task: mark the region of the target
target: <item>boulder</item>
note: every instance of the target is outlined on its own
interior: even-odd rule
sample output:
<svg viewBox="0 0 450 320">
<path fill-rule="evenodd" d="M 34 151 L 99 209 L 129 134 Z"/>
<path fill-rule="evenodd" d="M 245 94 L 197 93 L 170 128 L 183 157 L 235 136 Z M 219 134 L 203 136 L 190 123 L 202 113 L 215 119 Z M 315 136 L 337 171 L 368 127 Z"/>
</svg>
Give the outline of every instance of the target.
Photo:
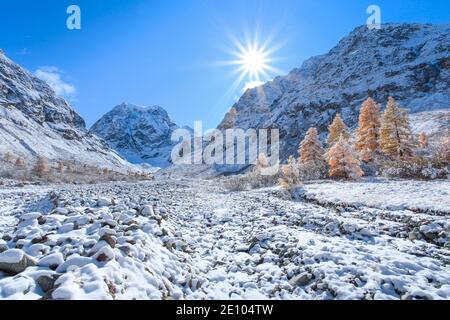
<svg viewBox="0 0 450 320">
<path fill-rule="evenodd" d="M 36 281 L 38 285 L 42 288 L 43 292 L 45 293 L 49 292 L 54 289 L 56 280 L 59 278 L 59 275 L 55 275 L 43 275 L 39 277 Z"/>
<path fill-rule="evenodd" d="M 112 236 L 109 234 L 105 234 L 98 240 L 100 241 L 104 241 L 113 248 L 116 246 L 116 238 Z"/>
<path fill-rule="evenodd" d="M 311 275 L 307 273 L 302 273 L 304 274 L 297 275 L 290 279 L 289 282 L 291 286 L 295 287 L 299 286 L 303 286 L 307 285 L 310 281 L 311 277 Z"/>
<path fill-rule="evenodd" d="M 61 252 L 56 252 L 46 256 L 39 260 L 38 265 L 41 266 L 48 267 L 52 269 L 55 269 L 64 263 L 64 258 Z"/>
<path fill-rule="evenodd" d="M 4 251 L 8 250 L 8 247 L 5 241 L 4 240 L 0 240 L 0 253 L 4 252 Z"/>
<path fill-rule="evenodd" d="M 102 262 L 106 262 L 114 259 L 115 255 L 113 250 L 112 249 L 112 248 L 107 246 L 102 248 L 97 252 L 96 257 L 95 257 L 97 261 Z"/>
<path fill-rule="evenodd" d="M 29 267 L 36 266 L 36 261 L 32 258 L 25 254 L 22 250 L 16 249 L 11 249 L 0 253 L 0 271 L 7 273 L 7 274 L 16 275 L 24 271 Z"/>
<path fill-rule="evenodd" d="M 155 215 L 152 205 L 145 205 L 141 208 L 140 212 L 142 216 L 151 217 Z"/>
<path fill-rule="evenodd" d="M 104 197 L 100 197 L 97 201 L 97 206 L 100 207 L 106 207 L 112 205 L 112 200 L 109 198 Z"/>
</svg>

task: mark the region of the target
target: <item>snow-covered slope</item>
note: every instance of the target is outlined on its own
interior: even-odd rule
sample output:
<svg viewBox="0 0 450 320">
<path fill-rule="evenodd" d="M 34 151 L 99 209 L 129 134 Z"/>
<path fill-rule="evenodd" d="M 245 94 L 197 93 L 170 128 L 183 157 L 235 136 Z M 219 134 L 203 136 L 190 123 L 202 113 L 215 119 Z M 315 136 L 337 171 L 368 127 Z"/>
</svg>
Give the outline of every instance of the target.
<svg viewBox="0 0 450 320">
<path fill-rule="evenodd" d="M 55 160 L 74 160 L 78 162 L 95 166 L 109 167 L 115 169 L 124 169 L 132 166 L 101 140 L 87 131 L 84 120 L 71 108 L 65 100 L 57 96 L 47 84 L 19 66 L 5 56 L 0 56 L 0 155 L 9 152 L 15 156 L 20 156 L 30 160 L 38 156 L 42 156 Z"/>
<path fill-rule="evenodd" d="M 440 137 L 444 135 L 450 136 L 450 109 L 443 109 L 441 110 L 428 111 L 411 114 L 410 119 L 411 123 L 411 127 L 414 133 L 419 134 L 422 132 L 426 133 L 431 139 Z"/>
<path fill-rule="evenodd" d="M 116 150 L 125 158 L 132 163 L 148 163 L 157 167 L 167 167 L 170 162 L 170 154 L 174 145 L 171 139 L 171 133 L 179 127 L 171 121 L 167 113 L 163 108 L 157 106 L 151 107 L 142 107 L 127 103 L 123 103 L 106 114 L 92 126 L 91 132 L 103 138 Z"/>
<path fill-rule="evenodd" d="M 353 127 L 357 123 L 359 108 L 363 102 L 369 95 L 384 106 L 389 95 L 393 96 L 401 106 L 407 108 L 413 113 L 450 108 L 450 24 L 440 25 L 406 24 L 386 24 L 379 30 L 370 30 L 365 26 L 357 28 L 349 35 L 341 40 L 329 53 L 309 59 L 302 66 L 285 75 L 254 89 L 247 90 L 226 116 L 219 128 L 239 127 L 244 129 L 251 128 L 279 128 L 282 141 L 282 158 L 295 153 L 302 138 L 310 126 L 316 126 L 323 138 L 327 127 L 337 112 L 341 113 L 346 123 Z"/>
</svg>

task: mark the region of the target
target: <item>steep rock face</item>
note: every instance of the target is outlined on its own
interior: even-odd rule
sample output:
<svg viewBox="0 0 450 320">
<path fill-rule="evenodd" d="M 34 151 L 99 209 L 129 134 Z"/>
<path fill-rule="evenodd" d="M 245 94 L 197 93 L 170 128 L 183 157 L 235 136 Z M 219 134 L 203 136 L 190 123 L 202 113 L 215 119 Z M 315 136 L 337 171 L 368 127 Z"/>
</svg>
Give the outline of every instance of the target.
<svg viewBox="0 0 450 320">
<path fill-rule="evenodd" d="M 299 144 L 309 127 L 316 126 L 322 138 L 325 138 L 327 127 L 331 122 L 336 113 L 340 112 L 345 122 L 351 127 L 356 127 L 360 105 L 369 95 L 385 107 L 388 96 L 393 96 L 401 106 L 407 108 L 413 113 L 450 108 L 450 24 L 440 25 L 405 24 L 386 24 L 379 30 L 370 30 L 365 26 L 357 28 L 340 42 L 327 54 L 311 58 L 304 63 L 301 68 L 295 69 L 285 76 L 279 77 L 259 87 L 247 90 L 225 117 L 219 128 L 224 129 L 234 127 L 245 129 L 252 128 L 280 128 L 282 158 L 286 159 L 290 154 L 295 154 Z"/>
<path fill-rule="evenodd" d="M 95 166 L 103 166 L 118 169 L 124 169 L 132 166 L 107 146 L 105 142 L 89 133 L 85 127 L 85 123 L 81 116 L 77 114 L 65 100 L 57 96 L 47 84 L 16 64 L 4 55 L 0 55 L 0 154 L 8 152 L 14 155 L 32 159 L 38 156 L 42 156 L 55 160 L 74 160 L 78 162 Z"/>
<path fill-rule="evenodd" d="M 92 126 L 90 131 L 106 140 L 111 147 L 118 151 L 124 158 L 133 163 L 148 163 L 154 166 L 161 167 L 167 167 L 170 163 L 170 155 L 174 144 L 171 140 L 172 132 L 179 127 L 172 122 L 167 113 L 163 108 L 157 106 L 151 107 L 143 107 L 125 103 L 116 107 L 106 114 Z"/>
</svg>

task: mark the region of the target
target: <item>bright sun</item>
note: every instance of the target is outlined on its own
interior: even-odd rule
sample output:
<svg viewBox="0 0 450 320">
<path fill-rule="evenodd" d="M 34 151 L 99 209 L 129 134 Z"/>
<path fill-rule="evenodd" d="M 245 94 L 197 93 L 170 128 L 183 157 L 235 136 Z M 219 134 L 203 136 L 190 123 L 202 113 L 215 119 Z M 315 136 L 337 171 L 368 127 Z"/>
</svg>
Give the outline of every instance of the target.
<svg viewBox="0 0 450 320">
<path fill-rule="evenodd" d="M 266 60 L 264 56 L 264 53 L 259 50 L 259 51 L 252 48 L 252 49 L 244 51 L 242 54 L 242 64 L 245 69 L 245 71 L 249 73 L 251 77 L 253 77 L 258 78 L 259 74 L 267 67 L 266 62 Z"/>
<path fill-rule="evenodd" d="M 261 42 L 256 31 L 253 41 L 247 34 L 245 38 L 246 42 L 242 42 L 229 33 L 230 39 L 233 43 L 233 47 L 227 50 L 234 58 L 231 60 L 219 62 L 220 65 L 235 66 L 229 76 L 239 75 L 225 95 L 229 95 L 233 94 L 244 84 L 240 91 L 244 92 L 249 89 L 261 86 L 265 82 L 273 78 L 274 74 L 284 73 L 272 65 L 275 60 L 272 55 L 281 48 L 282 43 L 272 44 L 274 34 L 270 34 L 265 41 Z"/>
<path fill-rule="evenodd" d="M 279 72 L 279 71 L 270 65 L 273 60 L 271 55 L 277 48 L 268 48 L 269 42 L 260 43 L 255 36 L 254 41 L 247 40 L 246 43 L 241 43 L 234 38 L 233 42 L 236 48 L 230 52 L 235 56 L 235 60 L 230 61 L 226 64 L 238 66 L 234 71 L 240 74 L 238 82 L 245 80 L 246 83 L 258 83 L 262 81 L 266 81 L 270 79 L 269 73 Z"/>
<path fill-rule="evenodd" d="M 271 69 L 268 63 L 270 62 L 269 53 L 270 52 L 266 51 L 255 42 L 253 45 L 241 46 L 243 45 L 237 45 L 240 50 L 237 56 L 239 60 L 235 62 L 240 66 L 239 70 L 243 73 L 243 77 L 248 76 L 251 81 L 257 81 L 261 80 L 261 77 L 267 77 L 267 71 Z"/>
</svg>

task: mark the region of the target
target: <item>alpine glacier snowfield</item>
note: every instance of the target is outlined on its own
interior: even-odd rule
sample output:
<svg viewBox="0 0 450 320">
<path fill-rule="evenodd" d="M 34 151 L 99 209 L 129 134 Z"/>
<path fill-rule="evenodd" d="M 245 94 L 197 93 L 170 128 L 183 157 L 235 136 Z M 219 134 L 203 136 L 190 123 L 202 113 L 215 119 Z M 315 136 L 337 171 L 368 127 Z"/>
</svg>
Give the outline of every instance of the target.
<svg viewBox="0 0 450 320">
<path fill-rule="evenodd" d="M 341 183 L 329 182 L 307 185 L 299 190 L 297 200 L 288 200 L 278 188 L 228 193 L 222 186 L 220 180 L 168 179 L 136 183 L 114 183 L 93 185 L 32 187 L 1 187 L 0 200 L 0 299 L 446 299 L 450 299 L 449 212 L 449 181 L 428 182 L 382 181 L 370 183 Z"/>
</svg>

